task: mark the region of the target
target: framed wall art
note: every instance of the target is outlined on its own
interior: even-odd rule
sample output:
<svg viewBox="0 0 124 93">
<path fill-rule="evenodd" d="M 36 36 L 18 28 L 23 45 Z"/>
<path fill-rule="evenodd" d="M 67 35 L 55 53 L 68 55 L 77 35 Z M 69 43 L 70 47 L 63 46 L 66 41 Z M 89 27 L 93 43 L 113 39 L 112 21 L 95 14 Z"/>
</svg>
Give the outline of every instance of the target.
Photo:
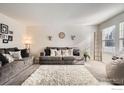
<svg viewBox="0 0 124 93">
<path fill-rule="evenodd" d="M 13 34 L 13 31 L 8 31 L 9 34 Z"/>
<path fill-rule="evenodd" d="M 62 39 L 65 37 L 65 33 L 64 32 L 60 32 L 59 34 L 59 38 Z"/>
<path fill-rule="evenodd" d="M 3 39 L 3 43 L 8 43 L 8 40 L 7 39 Z"/>
<path fill-rule="evenodd" d="M 8 25 L 2 24 L 0 24 L 0 32 L 6 34 L 8 34 Z"/>
<path fill-rule="evenodd" d="M 8 36 L 8 41 L 13 41 L 13 36 Z"/>
<path fill-rule="evenodd" d="M 13 41 L 13 31 L 9 31 L 9 29 L 8 25 L 1 23 L 0 24 L 0 39 L 1 39 L 3 43 L 8 43 L 9 41 Z"/>
<path fill-rule="evenodd" d="M 2 34 L 2 39 L 8 39 L 8 35 L 4 34 Z"/>
</svg>

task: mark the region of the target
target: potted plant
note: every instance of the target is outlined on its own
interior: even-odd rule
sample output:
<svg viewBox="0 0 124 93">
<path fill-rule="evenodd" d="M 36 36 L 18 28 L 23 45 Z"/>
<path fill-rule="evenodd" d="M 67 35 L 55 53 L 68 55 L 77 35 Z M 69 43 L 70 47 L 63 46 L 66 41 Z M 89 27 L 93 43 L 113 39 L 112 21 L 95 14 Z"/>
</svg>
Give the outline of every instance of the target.
<svg viewBox="0 0 124 93">
<path fill-rule="evenodd" d="M 90 56 L 86 50 L 83 55 L 84 57 L 84 59 L 86 62 L 88 57 L 90 60 Z"/>
</svg>

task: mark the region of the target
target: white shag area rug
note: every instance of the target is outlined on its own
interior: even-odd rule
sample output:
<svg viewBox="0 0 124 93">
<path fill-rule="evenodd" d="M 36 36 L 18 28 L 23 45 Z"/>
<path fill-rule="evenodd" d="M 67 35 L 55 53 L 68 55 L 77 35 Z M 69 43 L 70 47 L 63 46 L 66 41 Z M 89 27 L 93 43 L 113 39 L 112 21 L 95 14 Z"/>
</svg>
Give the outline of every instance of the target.
<svg viewBox="0 0 124 93">
<path fill-rule="evenodd" d="M 88 70 L 82 65 L 41 65 L 30 77 L 26 80 L 25 81 L 22 85 L 98 85 L 98 82 Z"/>
</svg>

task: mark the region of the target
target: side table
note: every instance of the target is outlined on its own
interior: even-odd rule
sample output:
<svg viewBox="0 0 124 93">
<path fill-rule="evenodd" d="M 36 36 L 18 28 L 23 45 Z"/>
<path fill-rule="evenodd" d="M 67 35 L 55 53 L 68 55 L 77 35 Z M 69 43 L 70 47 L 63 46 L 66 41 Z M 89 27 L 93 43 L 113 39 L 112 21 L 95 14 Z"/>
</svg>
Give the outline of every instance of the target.
<svg viewBox="0 0 124 93">
<path fill-rule="evenodd" d="M 39 64 L 39 57 L 35 57 L 34 60 L 34 64 Z"/>
</svg>

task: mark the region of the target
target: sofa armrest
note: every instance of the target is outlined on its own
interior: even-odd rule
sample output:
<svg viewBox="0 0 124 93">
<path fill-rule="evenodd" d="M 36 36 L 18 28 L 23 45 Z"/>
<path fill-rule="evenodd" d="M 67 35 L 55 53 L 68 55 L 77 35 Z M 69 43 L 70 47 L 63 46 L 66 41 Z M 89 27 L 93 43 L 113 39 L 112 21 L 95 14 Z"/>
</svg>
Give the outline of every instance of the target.
<svg viewBox="0 0 124 93">
<path fill-rule="evenodd" d="M 44 52 L 40 52 L 40 56 L 45 56 L 45 53 Z"/>
</svg>

